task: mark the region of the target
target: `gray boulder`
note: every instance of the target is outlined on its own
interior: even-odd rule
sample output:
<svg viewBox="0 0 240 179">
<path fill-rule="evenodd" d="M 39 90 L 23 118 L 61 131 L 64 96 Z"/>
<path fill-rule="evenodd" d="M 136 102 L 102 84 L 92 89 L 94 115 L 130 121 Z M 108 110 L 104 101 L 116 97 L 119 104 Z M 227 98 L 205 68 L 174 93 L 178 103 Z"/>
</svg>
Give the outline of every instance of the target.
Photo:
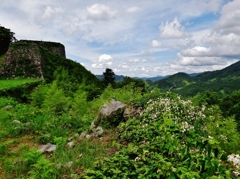
<svg viewBox="0 0 240 179">
<path fill-rule="evenodd" d="M 97 117 L 94 121 L 94 125 L 98 126 L 103 122 L 108 122 L 110 124 L 115 123 L 119 123 L 123 118 L 123 113 L 127 105 L 119 101 L 117 101 L 113 99 L 112 99 L 108 102 L 110 103 L 105 103 L 101 108 Z M 114 119 L 115 121 L 112 120 Z"/>
</svg>

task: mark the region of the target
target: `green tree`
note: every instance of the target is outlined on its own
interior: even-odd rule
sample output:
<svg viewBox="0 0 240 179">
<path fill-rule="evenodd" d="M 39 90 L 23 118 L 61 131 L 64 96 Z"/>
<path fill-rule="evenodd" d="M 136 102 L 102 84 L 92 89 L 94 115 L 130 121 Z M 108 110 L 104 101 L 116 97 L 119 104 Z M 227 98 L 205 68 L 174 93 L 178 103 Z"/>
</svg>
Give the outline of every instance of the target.
<svg viewBox="0 0 240 179">
<path fill-rule="evenodd" d="M 129 83 L 134 83 L 133 87 L 137 88 L 137 87 L 141 88 L 143 92 L 146 92 L 146 89 L 145 84 L 143 80 L 139 79 L 129 78 L 131 77 L 125 76 L 123 80 L 117 83 L 117 87 L 120 88 L 124 87 L 125 86 L 131 84 Z"/>
<path fill-rule="evenodd" d="M 115 74 L 112 69 L 106 68 L 106 71 L 103 73 L 104 77 L 103 82 L 105 87 L 107 87 L 110 83 L 114 88 L 115 84 L 115 80 L 114 76 Z"/>
<path fill-rule="evenodd" d="M 14 36 L 15 33 L 11 32 L 11 30 L 6 28 L 2 26 L 0 26 L 0 55 L 1 55 L 7 52 L 8 49 L 11 42 L 16 41 L 16 38 Z"/>
</svg>

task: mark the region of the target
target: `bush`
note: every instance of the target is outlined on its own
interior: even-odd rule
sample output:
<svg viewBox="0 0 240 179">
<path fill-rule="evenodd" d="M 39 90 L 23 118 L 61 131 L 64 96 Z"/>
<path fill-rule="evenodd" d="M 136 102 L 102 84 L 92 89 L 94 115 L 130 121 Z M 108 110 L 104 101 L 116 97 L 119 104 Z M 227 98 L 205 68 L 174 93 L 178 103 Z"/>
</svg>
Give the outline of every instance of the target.
<svg viewBox="0 0 240 179">
<path fill-rule="evenodd" d="M 211 177 L 230 178 L 232 169 L 227 161 L 225 152 L 219 147 L 218 143 L 214 138 L 208 137 L 207 129 L 205 126 L 207 118 L 203 113 L 205 109 L 198 109 L 193 107 L 190 101 L 185 101 L 174 95 L 169 94 L 165 97 L 149 101 L 146 108 L 140 117 L 135 119 L 130 119 L 125 123 L 120 124 L 118 128 L 119 132 L 119 138 L 122 143 L 122 149 L 113 156 L 97 163 L 94 169 L 87 170 L 83 178 L 206 178 Z"/>
</svg>

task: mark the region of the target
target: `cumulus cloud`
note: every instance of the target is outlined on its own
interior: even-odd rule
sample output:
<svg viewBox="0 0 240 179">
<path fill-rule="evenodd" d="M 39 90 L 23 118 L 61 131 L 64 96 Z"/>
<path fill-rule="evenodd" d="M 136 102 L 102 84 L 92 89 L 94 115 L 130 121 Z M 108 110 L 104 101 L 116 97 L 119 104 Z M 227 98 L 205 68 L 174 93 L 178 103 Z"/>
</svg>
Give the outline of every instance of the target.
<svg viewBox="0 0 240 179">
<path fill-rule="evenodd" d="M 116 11 L 111 11 L 109 7 L 103 4 L 95 4 L 89 7 L 87 7 L 87 17 L 92 20 L 107 20 L 113 17 L 116 13 Z"/>
<path fill-rule="evenodd" d="M 152 40 L 151 45 L 151 46 L 155 48 L 163 46 L 162 45 L 159 41 L 155 40 Z"/>
<path fill-rule="evenodd" d="M 97 60 L 96 62 L 92 64 L 92 68 L 103 68 L 111 66 L 113 64 L 113 60 L 112 56 L 107 54 L 102 54 L 104 55 L 99 56 L 98 62 Z"/>
<path fill-rule="evenodd" d="M 183 38 L 187 37 L 187 34 L 184 33 L 184 27 L 179 23 L 181 22 L 179 22 L 177 17 L 175 17 L 175 19 L 171 22 L 167 21 L 166 23 L 162 23 L 159 27 L 160 32 L 161 30 L 161 37 L 165 38 L 176 39 Z"/>
<path fill-rule="evenodd" d="M 234 0 L 225 5 L 222 10 L 220 19 L 217 21 L 215 26 L 213 30 L 204 37 L 203 36 L 202 42 L 212 47 L 211 49 L 211 53 L 216 55 L 217 56 L 221 56 L 230 58 L 234 58 L 238 57 L 239 60 L 240 58 L 240 53 L 239 49 L 240 45 L 240 11 L 239 9 L 240 5 L 240 1 L 236 0 Z"/>
<path fill-rule="evenodd" d="M 185 50 L 180 53 L 182 57 L 183 56 L 191 57 L 202 56 L 209 56 L 209 54 L 210 48 L 208 48 L 200 46 L 195 46 L 194 48 L 190 48 Z"/>
<path fill-rule="evenodd" d="M 186 70 L 190 70 L 190 67 L 194 68 L 194 66 L 198 66 L 198 71 L 202 70 L 203 71 L 211 70 L 215 70 L 223 68 L 235 62 L 240 59 L 240 53 L 239 49 L 240 45 L 240 11 L 239 9 L 240 5 L 240 1 L 235 0 L 230 2 L 224 6 L 221 12 L 221 16 L 218 21 L 215 22 L 215 26 L 213 27 L 212 31 L 208 32 L 202 39 L 203 46 L 194 46 L 196 47 L 186 49 L 178 53 L 178 59 L 176 63 L 171 63 L 170 67 L 173 69 L 177 69 L 181 68 Z"/>
<path fill-rule="evenodd" d="M 238 0 L 233 0 L 233 1 L 224 6 L 221 12 L 221 16 L 219 20 L 216 24 L 215 30 L 222 34 L 226 34 L 233 33 L 239 35 L 240 35 L 240 8 L 239 10 L 240 5 L 240 1 Z"/>
</svg>

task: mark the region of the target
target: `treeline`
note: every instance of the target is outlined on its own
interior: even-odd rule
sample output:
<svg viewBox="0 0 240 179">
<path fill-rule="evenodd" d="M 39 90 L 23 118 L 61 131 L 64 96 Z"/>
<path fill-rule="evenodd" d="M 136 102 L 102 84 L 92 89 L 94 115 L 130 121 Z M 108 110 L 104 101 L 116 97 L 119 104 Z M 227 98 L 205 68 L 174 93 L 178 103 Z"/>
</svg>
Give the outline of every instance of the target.
<svg viewBox="0 0 240 179">
<path fill-rule="evenodd" d="M 193 100 L 196 105 L 205 105 L 208 107 L 214 107 L 212 106 L 218 107 L 221 111 L 222 115 L 227 118 L 228 117 L 234 117 L 237 123 L 238 123 L 238 127 L 237 128 L 240 133 L 240 90 L 236 90 L 231 93 L 227 95 L 215 92 L 210 92 L 208 91 L 202 94 L 200 93 L 193 97 Z"/>
</svg>

